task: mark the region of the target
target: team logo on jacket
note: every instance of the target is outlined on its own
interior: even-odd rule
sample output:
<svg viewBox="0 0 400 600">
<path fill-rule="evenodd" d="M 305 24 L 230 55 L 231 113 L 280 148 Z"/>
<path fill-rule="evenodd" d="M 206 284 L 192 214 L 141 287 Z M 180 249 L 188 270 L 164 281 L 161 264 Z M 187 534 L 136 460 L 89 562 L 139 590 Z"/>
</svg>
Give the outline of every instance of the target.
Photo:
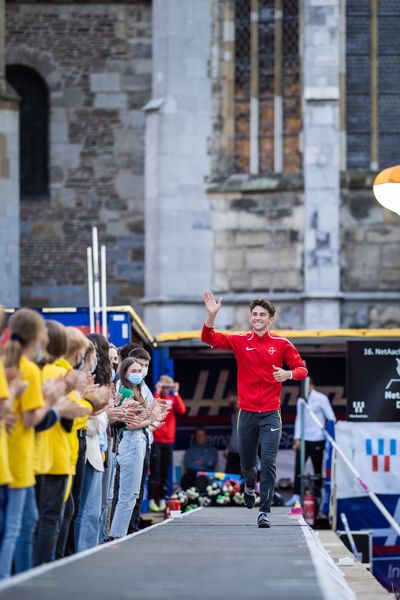
<svg viewBox="0 0 400 600">
<path fill-rule="evenodd" d="M 272 355 L 276 352 L 277 352 L 277 349 L 276 348 L 271 346 L 271 347 L 268 348 L 268 353 Z"/>
</svg>

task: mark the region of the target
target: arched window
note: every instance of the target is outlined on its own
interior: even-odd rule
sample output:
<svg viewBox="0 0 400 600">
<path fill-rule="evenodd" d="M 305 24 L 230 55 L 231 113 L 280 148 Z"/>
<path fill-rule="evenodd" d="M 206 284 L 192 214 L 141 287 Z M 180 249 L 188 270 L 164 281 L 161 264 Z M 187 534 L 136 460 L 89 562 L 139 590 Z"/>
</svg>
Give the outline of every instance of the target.
<svg viewBox="0 0 400 600">
<path fill-rule="evenodd" d="M 49 196 L 49 93 L 45 82 L 37 72 L 24 66 L 14 65 L 7 67 L 7 79 L 20 97 L 20 184 L 21 198 L 40 198 Z"/>
</svg>

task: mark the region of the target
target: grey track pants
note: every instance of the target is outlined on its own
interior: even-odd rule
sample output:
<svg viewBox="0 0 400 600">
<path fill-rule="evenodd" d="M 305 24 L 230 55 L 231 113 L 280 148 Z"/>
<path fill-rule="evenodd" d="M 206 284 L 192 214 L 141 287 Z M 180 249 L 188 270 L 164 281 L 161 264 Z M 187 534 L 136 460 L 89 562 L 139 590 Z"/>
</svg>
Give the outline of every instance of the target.
<svg viewBox="0 0 400 600">
<path fill-rule="evenodd" d="M 257 472 L 256 467 L 258 445 L 260 445 L 261 455 L 260 498 L 260 512 L 270 512 L 276 477 L 276 459 L 281 435 L 282 425 L 279 411 L 275 411 L 258 413 L 241 410 L 239 411 L 237 428 L 238 432 L 239 452 L 242 471 L 246 484 L 250 488 L 255 489 Z"/>
</svg>

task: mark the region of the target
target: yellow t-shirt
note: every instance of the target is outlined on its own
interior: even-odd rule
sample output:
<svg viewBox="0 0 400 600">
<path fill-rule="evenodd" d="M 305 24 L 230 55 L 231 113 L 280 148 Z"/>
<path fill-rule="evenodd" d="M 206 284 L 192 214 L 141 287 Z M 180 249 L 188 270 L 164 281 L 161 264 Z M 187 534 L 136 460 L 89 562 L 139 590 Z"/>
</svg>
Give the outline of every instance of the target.
<svg viewBox="0 0 400 600">
<path fill-rule="evenodd" d="M 44 406 L 44 401 L 41 389 L 42 382 L 40 370 L 38 366 L 24 356 L 22 356 L 19 365 L 19 369 L 22 375 L 22 380 L 28 382 L 28 386 L 22 395 L 14 400 L 13 407 L 18 416 L 18 421 L 7 438 L 10 468 L 13 479 L 10 488 L 32 487 L 35 483 L 34 468 L 35 434 L 33 427 L 25 428 L 23 422 L 23 412 L 37 409 Z"/>
<path fill-rule="evenodd" d="M 9 396 L 9 389 L 6 377 L 3 362 L 0 358 L 0 400 L 7 400 Z"/>
<path fill-rule="evenodd" d="M 6 430 L 3 422 L 0 422 L 0 485 L 6 485 L 10 483 L 12 479 L 11 473 L 9 467 L 8 453 L 7 436 Z M 9 395 L 8 383 L 5 374 L 3 362 L 0 359 L 0 401 L 4 401 L 8 399 Z"/>
<path fill-rule="evenodd" d="M 58 421 L 53 427 L 48 429 L 51 461 L 45 473 L 55 475 L 67 475 L 71 474 L 71 442 L 68 438 L 72 436 L 72 432 L 68 433 Z M 42 372 L 43 381 L 56 378 L 60 376 L 64 376 L 68 372 L 65 368 L 54 363 L 45 365 Z"/>
<path fill-rule="evenodd" d="M 79 444 L 77 435 L 77 431 L 84 428 L 86 428 L 89 415 L 87 416 L 74 419 L 71 434 L 68 434 L 68 441 L 70 448 L 70 465 L 68 474 L 73 475 L 75 474 L 77 458 L 78 458 Z M 59 358 L 53 365 L 59 369 L 59 374 L 63 374 L 66 375 L 68 371 L 72 370 L 72 365 L 64 358 Z M 78 403 L 82 406 L 90 408 L 90 412 L 94 411 L 92 405 L 87 401 L 83 399 L 79 399 L 75 391 L 69 393 L 69 399 Z M 52 475 L 57 473 L 51 471 Z"/>
</svg>

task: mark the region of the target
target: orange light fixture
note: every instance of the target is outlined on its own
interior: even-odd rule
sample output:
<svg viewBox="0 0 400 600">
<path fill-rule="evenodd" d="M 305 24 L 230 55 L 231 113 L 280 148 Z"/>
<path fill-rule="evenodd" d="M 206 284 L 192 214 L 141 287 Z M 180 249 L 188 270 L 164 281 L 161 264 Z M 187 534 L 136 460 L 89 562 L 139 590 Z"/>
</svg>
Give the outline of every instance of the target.
<svg viewBox="0 0 400 600">
<path fill-rule="evenodd" d="M 378 202 L 384 207 L 400 216 L 400 164 L 383 170 L 376 177 L 373 184 L 373 192 Z"/>
</svg>

